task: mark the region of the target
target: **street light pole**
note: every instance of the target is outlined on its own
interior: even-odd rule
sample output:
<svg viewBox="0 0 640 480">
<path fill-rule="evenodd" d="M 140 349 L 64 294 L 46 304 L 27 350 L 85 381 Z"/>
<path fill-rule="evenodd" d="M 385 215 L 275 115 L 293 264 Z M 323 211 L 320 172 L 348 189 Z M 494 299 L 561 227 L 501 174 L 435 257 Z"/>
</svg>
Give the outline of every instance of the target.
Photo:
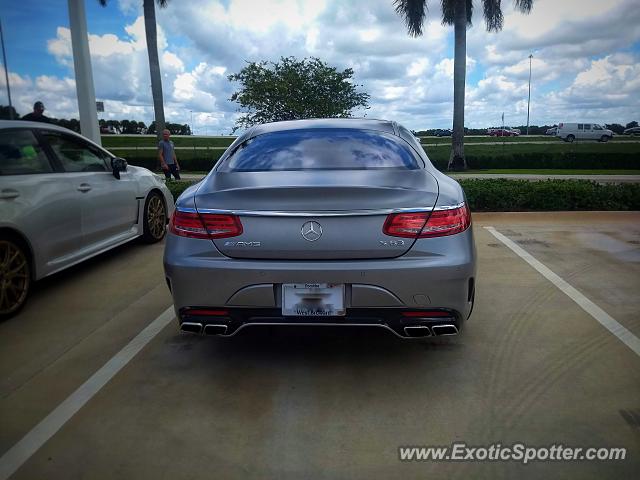
<svg viewBox="0 0 640 480">
<path fill-rule="evenodd" d="M 531 54 L 529 55 L 530 65 L 529 79 L 528 92 L 528 97 L 527 118 L 527 125 L 526 134 L 528 137 L 529 133 L 529 123 L 530 111 L 531 89 L 531 83 L 532 61 L 533 55 Z"/>
<path fill-rule="evenodd" d="M 2 25 L 0 21 L 0 41 L 2 45 L 3 64 L 4 66 L 6 82 L 7 91 L 9 108 L 9 119 L 14 120 L 11 96 L 9 79 L 5 48 Z"/>
<path fill-rule="evenodd" d="M 194 111 L 190 110 L 191 117 L 190 126 L 191 131 L 191 135 L 194 135 L 193 118 L 193 112 Z"/>
</svg>

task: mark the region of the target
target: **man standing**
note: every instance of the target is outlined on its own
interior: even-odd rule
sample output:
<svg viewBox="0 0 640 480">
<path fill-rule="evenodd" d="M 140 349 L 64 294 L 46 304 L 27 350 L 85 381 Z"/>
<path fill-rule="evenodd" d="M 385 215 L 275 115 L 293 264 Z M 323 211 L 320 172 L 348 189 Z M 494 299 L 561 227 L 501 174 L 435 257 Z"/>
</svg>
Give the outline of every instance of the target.
<svg viewBox="0 0 640 480">
<path fill-rule="evenodd" d="M 34 111 L 22 117 L 22 120 L 29 121 L 33 121 L 46 123 L 50 123 L 50 119 L 42 114 L 46 109 L 41 101 L 34 102 L 33 110 Z"/>
<path fill-rule="evenodd" d="M 167 180 L 170 180 L 172 173 L 176 180 L 180 179 L 179 169 L 180 169 L 175 152 L 174 143 L 169 140 L 171 134 L 169 130 L 165 129 L 162 134 L 163 140 L 158 143 L 158 156 L 161 167 Z"/>
</svg>

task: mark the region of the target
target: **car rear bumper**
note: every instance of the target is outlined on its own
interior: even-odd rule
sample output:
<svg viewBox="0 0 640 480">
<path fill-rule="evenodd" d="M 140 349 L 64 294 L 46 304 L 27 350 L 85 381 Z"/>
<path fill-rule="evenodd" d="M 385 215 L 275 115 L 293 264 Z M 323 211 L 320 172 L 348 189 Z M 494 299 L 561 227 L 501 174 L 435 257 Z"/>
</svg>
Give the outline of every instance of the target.
<svg viewBox="0 0 640 480">
<path fill-rule="evenodd" d="M 471 312 L 475 288 L 475 251 L 472 228 L 453 236 L 418 240 L 408 253 L 398 258 L 367 260 L 334 260 L 328 261 L 231 259 L 220 254 L 209 240 L 201 240 L 168 235 L 164 261 L 166 278 L 174 300 L 174 307 L 180 322 L 190 321 L 184 317 L 188 308 L 214 308 L 225 309 L 231 312 L 224 335 L 230 335 L 250 324 L 375 325 L 392 330 L 402 337 L 408 321 L 402 321 L 402 312 L 408 310 L 441 310 L 451 312 L 451 318 L 446 320 L 458 329 Z M 281 308 L 282 283 L 311 283 L 345 284 L 345 299 L 346 317 L 317 318 L 282 317 Z M 215 319 L 204 319 L 202 325 L 215 324 Z"/>
<path fill-rule="evenodd" d="M 424 310 L 389 308 L 349 308 L 345 317 L 283 317 L 279 308 L 266 309 L 244 308 L 231 308 L 223 310 L 215 310 L 216 315 L 206 315 L 202 309 L 183 308 L 178 313 L 179 322 L 182 331 L 196 334 L 229 337 L 248 327 L 265 326 L 362 327 L 383 328 L 402 338 L 409 338 L 454 335 L 461 331 L 463 320 L 458 312 L 444 310 Z M 407 317 L 403 313 L 411 313 L 412 317 Z M 421 312 L 423 316 L 415 316 Z"/>
</svg>

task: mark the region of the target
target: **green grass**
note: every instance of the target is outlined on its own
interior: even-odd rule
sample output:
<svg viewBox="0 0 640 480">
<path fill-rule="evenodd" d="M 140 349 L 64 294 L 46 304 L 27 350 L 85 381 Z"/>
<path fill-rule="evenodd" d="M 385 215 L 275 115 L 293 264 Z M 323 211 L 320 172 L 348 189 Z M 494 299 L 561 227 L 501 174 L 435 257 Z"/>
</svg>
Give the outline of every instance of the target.
<svg viewBox="0 0 640 480">
<path fill-rule="evenodd" d="M 562 140 L 553 136 L 536 136 L 528 137 L 524 136 L 516 137 L 492 137 L 488 136 L 479 136 L 465 137 L 465 143 L 488 143 L 495 142 L 506 143 L 541 142 L 546 141 L 561 144 L 567 143 Z M 420 139 L 422 144 L 435 144 L 445 146 L 451 146 L 451 137 L 428 137 Z M 624 136 L 616 136 L 608 143 L 613 143 L 636 142 L 640 141 L 640 137 Z M 575 144 L 588 144 L 601 143 L 594 140 L 586 140 L 582 141 L 576 141 Z"/>
<path fill-rule="evenodd" d="M 102 143 L 105 148 L 116 147 L 151 147 L 156 146 L 156 141 L 155 137 L 147 136 L 102 135 Z M 550 141 L 560 145 L 570 145 L 555 137 L 547 136 L 541 137 L 537 136 L 529 137 L 524 136 L 516 137 L 496 137 L 483 136 L 479 137 L 466 137 L 466 143 L 488 143 L 492 142 L 517 143 L 536 141 Z M 226 147 L 231 144 L 236 137 L 230 136 L 226 138 L 215 138 L 175 137 L 171 137 L 176 146 Z M 445 147 L 451 145 L 451 137 L 429 137 L 420 139 L 423 144 L 434 144 Z M 617 136 L 607 145 L 623 143 L 631 141 L 639 141 L 640 137 L 624 136 Z M 572 144 L 577 145 L 588 146 L 600 143 L 593 141 L 583 141 Z"/>
</svg>

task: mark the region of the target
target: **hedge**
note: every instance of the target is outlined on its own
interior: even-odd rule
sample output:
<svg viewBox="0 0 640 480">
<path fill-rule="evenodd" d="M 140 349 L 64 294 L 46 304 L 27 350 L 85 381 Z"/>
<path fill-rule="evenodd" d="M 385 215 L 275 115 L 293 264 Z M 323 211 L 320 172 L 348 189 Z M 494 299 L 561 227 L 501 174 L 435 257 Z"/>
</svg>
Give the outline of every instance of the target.
<svg viewBox="0 0 640 480">
<path fill-rule="evenodd" d="M 640 169 L 640 159 L 638 155 L 616 152 L 564 152 L 548 152 L 514 153 L 497 156 L 467 154 L 466 158 L 469 169 L 596 169 Z M 440 155 L 429 154 L 431 160 L 435 167 L 442 171 L 446 171 L 448 160 L 448 151 L 445 159 Z"/>
<path fill-rule="evenodd" d="M 636 155 L 617 152 L 587 153 L 581 152 L 553 152 L 549 153 L 516 153 L 497 156 L 478 155 L 468 154 L 466 157 L 469 168 L 474 170 L 487 169 L 611 169 L 615 170 L 630 169 L 640 169 L 640 158 Z M 179 162 L 183 171 L 209 171 L 217 162 L 222 153 L 221 150 L 204 152 L 186 150 L 180 152 Z M 120 153 L 131 165 L 142 166 L 151 170 L 158 170 L 158 161 L 156 157 L 145 154 L 136 154 L 132 150 L 129 155 Z M 448 160 L 448 152 L 445 159 L 439 155 L 430 154 L 430 158 L 435 167 L 441 171 L 446 171 Z"/>
<path fill-rule="evenodd" d="M 471 209 L 475 211 L 561 211 L 584 210 L 640 210 L 640 184 L 600 184 L 594 181 L 582 180 L 557 180 L 535 181 L 500 179 L 466 179 L 459 182 L 465 191 Z"/>
<path fill-rule="evenodd" d="M 605 211 L 620 210 L 640 210 L 640 184 L 600 184 L 586 180 L 557 180 L 535 181 L 500 179 L 468 179 L 459 181 L 465 191 L 470 207 L 472 211 L 552 211 L 597 210 Z M 168 181 L 167 185 L 175 198 L 195 182 L 183 181 Z"/>
</svg>

